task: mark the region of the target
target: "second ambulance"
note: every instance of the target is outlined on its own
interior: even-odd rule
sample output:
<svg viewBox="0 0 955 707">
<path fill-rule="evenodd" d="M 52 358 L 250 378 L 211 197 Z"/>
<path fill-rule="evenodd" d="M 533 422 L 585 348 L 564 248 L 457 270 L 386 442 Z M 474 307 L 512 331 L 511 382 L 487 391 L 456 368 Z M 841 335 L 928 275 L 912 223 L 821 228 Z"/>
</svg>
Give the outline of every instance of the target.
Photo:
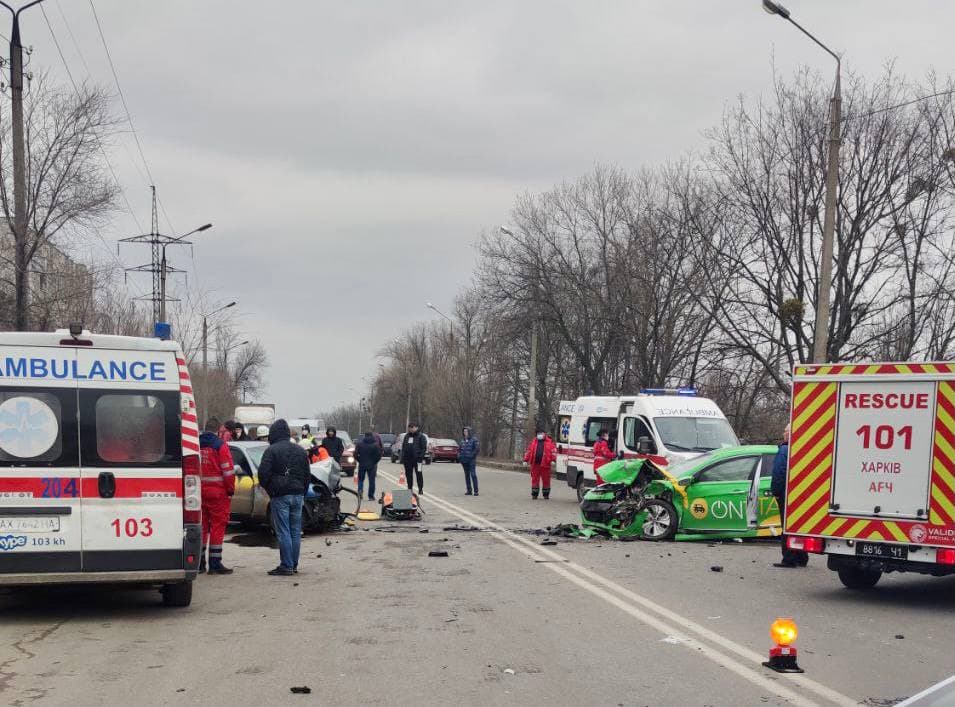
<svg viewBox="0 0 955 707">
<path fill-rule="evenodd" d="M 588 486 L 595 482 L 593 447 L 602 428 L 610 431 L 610 446 L 617 455 L 625 458 L 650 457 L 659 464 L 666 465 L 674 461 L 690 459 L 711 450 L 738 446 L 739 442 L 724 414 L 713 400 L 697 396 L 692 388 L 677 389 L 643 389 L 640 394 L 627 396 L 584 396 L 572 401 L 561 401 L 559 407 L 557 472 L 566 474 L 566 483 L 577 491 L 578 500 L 582 500 Z"/>
</svg>

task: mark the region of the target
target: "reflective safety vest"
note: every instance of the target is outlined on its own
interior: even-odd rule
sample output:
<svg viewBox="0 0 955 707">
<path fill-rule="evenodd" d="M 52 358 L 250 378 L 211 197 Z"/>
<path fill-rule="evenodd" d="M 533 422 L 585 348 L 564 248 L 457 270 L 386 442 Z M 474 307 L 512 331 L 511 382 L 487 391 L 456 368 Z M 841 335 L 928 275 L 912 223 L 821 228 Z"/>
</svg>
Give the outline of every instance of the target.
<svg viewBox="0 0 955 707">
<path fill-rule="evenodd" d="M 223 490 L 227 495 L 232 495 L 235 490 L 235 476 L 234 463 L 227 444 L 209 433 L 204 433 L 200 438 L 201 472 L 201 483 L 203 491 L 215 489 Z M 207 434 L 213 438 L 207 440 Z"/>
</svg>

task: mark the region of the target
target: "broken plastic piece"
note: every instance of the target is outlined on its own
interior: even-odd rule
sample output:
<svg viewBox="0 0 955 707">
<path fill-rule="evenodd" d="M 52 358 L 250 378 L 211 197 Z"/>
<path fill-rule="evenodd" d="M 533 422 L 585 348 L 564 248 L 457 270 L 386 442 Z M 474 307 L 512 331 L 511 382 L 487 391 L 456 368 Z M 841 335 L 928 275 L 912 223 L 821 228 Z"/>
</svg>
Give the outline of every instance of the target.
<svg viewBox="0 0 955 707">
<path fill-rule="evenodd" d="M 448 557 L 449 555 L 448 550 L 440 548 L 435 548 L 430 551 L 428 557 Z"/>
</svg>

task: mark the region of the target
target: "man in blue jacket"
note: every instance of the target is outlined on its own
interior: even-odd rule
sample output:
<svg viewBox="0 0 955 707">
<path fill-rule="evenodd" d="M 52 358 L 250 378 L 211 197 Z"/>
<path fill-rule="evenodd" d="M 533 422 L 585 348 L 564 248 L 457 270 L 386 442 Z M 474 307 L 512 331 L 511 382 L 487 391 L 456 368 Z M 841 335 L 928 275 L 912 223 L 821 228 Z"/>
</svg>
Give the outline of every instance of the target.
<svg viewBox="0 0 955 707">
<path fill-rule="evenodd" d="M 465 474 L 466 488 L 466 495 L 471 495 L 478 496 L 478 482 L 476 474 L 476 460 L 480 450 L 480 444 L 478 439 L 474 436 L 470 427 L 464 427 L 462 431 L 462 438 L 459 445 L 458 459 L 462 466 Z"/>
<path fill-rule="evenodd" d="M 786 425 L 783 435 L 783 443 L 778 447 L 778 451 L 774 461 L 772 473 L 771 490 L 776 500 L 780 512 L 781 529 L 785 527 L 784 522 L 786 487 L 788 465 L 790 426 Z M 773 564 L 775 567 L 786 568 L 805 567 L 808 563 L 808 552 L 797 550 L 791 550 L 786 547 L 786 536 L 781 533 L 782 561 Z"/>
</svg>

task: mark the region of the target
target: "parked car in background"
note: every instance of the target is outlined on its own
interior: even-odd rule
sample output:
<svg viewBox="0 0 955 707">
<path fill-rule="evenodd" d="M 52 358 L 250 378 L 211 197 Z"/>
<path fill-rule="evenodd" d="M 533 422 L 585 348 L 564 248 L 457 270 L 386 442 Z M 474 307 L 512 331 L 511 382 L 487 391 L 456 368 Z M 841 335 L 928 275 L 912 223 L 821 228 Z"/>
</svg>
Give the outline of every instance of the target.
<svg viewBox="0 0 955 707">
<path fill-rule="evenodd" d="M 355 444 L 347 431 L 341 430 L 337 430 L 337 435 L 342 441 L 344 446 L 344 450 L 340 464 L 342 476 L 354 476 L 357 467 L 357 463 L 355 457 Z"/>
<path fill-rule="evenodd" d="M 444 461 L 455 463 L 458 461 L 459 445 L 455 440 L 444 438 L 429 440 L 429 447 L 433 462 Z"/>
<path fill-rule="evenodd" d="M 231 500 L 231 508 L 230 519 L 248 525 L 252 525 L 269 522 L 267 515 L 269 500 L 267 493 L 260 487 L 258 479 L 258 467 L 269 444 L 261 441 L 234 441 L 229 443 L 229 448 L 236 466 L 236 485 L 235 492 Z"/>
<path fill-rule="evenodd" d="M 392 452 L 392 446 L 396 439 L 396 435 L 392 433 L 381 433 L 380 435 L 382 446 L 382 456 L 391 456 Z"/>
</svg>

